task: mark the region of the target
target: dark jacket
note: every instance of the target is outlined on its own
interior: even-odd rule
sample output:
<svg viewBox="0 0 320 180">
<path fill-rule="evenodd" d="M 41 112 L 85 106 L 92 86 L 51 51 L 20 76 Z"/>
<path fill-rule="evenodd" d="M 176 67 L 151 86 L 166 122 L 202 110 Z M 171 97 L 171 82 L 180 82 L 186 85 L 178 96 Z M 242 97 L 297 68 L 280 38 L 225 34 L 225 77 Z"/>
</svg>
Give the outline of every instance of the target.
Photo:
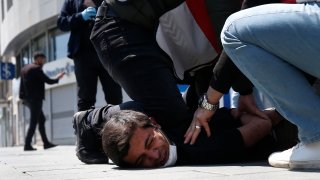
<svg viewBox="0 0 320 180">
<path fill-rule="evenodd" d="M 217 110 L 209 123 L 212 133 L 210 137 L 207 136 L 204 130 L 200 133 L 195 144 L 194 145 L 184 144 L 184 135 L 188 128 L 191 123 L 191 121 L 180 126 L 172 129 L 161 129 L 164 131 L 171 141 L 173 141 L 177 147 L 177 153 L 178 157 L 176 165 L 214 164 L 221 163 L 238 162 L 244 160 L 248 160 L 248 149 L 245 147 L 242 136 L 240 132 L 237 128 L 241 126 L 240 121 L 233 118 L 229 110 L 225 108 Z"/>
<path fill-rule="evenodd" d="M 43 83 L 53 84 L 58 83 L 59 79 L 51 79 L 47 76 L 44 73 L 41 66 L 40 65 L 32 64 L 28 64 L 21 69 L 21 76 L 20 87 L 19 96 L 21 99 L 28 100 L 43 100 L 44 98 L 45 88 L 45 84 Z"/>
<path fill-rule="evenodd" d="M 61 9 L 61 11 L 57 21 L 57 26 L 63 31 L 71 31 L 68 43 L 68 54 L 67 56 L 73 60 L 75 56 L 79 51 L 81 47 L 82 46 L 88 46 L 94 50 L 94 49 L 89 39 L 90 35 L 93 25 L 93 21 L 85 21 L 82 17 L 81 12 L 87 8 L 84 4 L 83 5 L 84 0 L 65 0 L 65 1 Z M 101 4 L 102 0 L 97 0 L 93 2 L 98 6 Z M 85 48 L 87 47 L 82 47 Z"/>
<path fill-rule="evenodd" d="M 159 17 L 166 12 L 174 8 L 184 1 L 182 0 L 133 0 L 122 3 L 117 0 L 106 0 L 110 8 L 115 11 L 117 15 L 126 20 L 149 28 L 156 28 L 155 24 L 156 24 Z M 213 75 L 210 84 L 212 88 L 224 94 L 228 93 L 231 87 L 242 95 L 246 95 L 252 93 L 253 85 L 235 65 L 223 51 L 213 71 Z M 262 4 L 282 2 L 286 0 L 204 0 L 210 19 L 215 29 L 216 35 L 218 38 L 226 19 L 233 13 L 240 10 L 241 2 L 243 2 L 242 9 L 244 9 Z M 315 78 L 308 75 L 306 75 L 311 84 L 314 82 Z M 222 50 L 221 41 L 217 42 Z"/>
<path fill-rule="evenodd" d="M 166 12 L 174 8 L 185 1 L 182 0 L 156 0 L 152 1 L 148 0 L 133 0 L 129 2 L 125 3 L 121 3 L 117 0 L 106 0 L 110 8 L 115 11 L 117 15 L 124 19 L 139 25 L 151 28 L 152 24 L 156 24 L 159 17 Z M 220 58 L 218 63 L 213 73 L 212 79 L 210 83 L 211 87 L 223 93 L 227 93 L 232 86 L 235 91 L 239 91 L 241 95 L 250 94 L 253 86 L 249 80 L 242 74 L 228 57 L 223 53 L 222 54 L 223 58 Z M 221 42 L 219 36 L 225 21 L 229 15 L 241 9 L 241 0 L 205 0 L 201 3 L 205 3 L 211 21 L 215 31 L 218 42 L 217 43 L 222 50 Z M 132 11 L 130 17 L 127 13 L 129 10 Z M 272 1 L 270 0 L 263 0 L 266 1 Z M 137 7 L 140 7 L 139 11 Z M 152 26 L 155 28 L 158 26 Z"/>
</svg>

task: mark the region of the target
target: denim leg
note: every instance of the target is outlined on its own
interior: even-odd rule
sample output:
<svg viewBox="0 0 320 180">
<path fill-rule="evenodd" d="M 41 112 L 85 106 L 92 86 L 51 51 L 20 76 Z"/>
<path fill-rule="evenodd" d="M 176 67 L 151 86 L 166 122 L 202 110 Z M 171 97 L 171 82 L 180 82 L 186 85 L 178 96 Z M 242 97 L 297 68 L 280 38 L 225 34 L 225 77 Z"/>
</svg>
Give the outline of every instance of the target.
<svg viewBox="0 0 320 180">
<path fill-rule="evenodd" d="M 275 4 L 265 5 L 241 11 L 230 16 L 227 20 L 221 35 L 221 39 L 225 50 L 239 69 L 248 77 L 257 88 L 266 95 L 271 102 L 282 115 L 293 123 L 297 125 L 299 129 L 299 137 L 302 142 L 308 143 L 320 140 L 320 97 L 315 93 L 310 84 L 303 75 L 301 70 L 320 79 L 320 48 L 319 44 L 320 40 L 320 11 L 319 4 L 315 3 L 307 4 Z"/>
</svg>

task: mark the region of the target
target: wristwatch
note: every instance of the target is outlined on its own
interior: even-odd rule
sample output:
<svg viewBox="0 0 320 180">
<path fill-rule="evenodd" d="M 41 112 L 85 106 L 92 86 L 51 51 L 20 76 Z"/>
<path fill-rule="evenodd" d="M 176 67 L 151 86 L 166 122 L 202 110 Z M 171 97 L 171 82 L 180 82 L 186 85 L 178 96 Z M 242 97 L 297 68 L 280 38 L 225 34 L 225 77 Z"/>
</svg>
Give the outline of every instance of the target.
<svg viewBox="0 0 320 180">
<path fill-rule="evenodd" d="M 213 111 L 217 110 L 219 107 L 219 103 L 215 104 L 212 104 L 208 102 L 208 98 L 206 93 L 204 94 L 200 97 L 200 98 L 198 102 L 198 107 L 208 110 Z"/>
</svg>

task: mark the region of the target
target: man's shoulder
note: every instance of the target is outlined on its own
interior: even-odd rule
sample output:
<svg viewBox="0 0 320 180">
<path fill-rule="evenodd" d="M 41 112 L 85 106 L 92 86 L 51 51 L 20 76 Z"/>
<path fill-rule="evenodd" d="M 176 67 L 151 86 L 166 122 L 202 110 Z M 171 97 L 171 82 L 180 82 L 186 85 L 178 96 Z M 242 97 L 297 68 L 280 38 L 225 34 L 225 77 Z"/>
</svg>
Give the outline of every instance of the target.
<svg viewBox="0 0 320 180">
<path fill-rule="evenodd" d="M 39 65 L 32 63 L 28 64 L 26 64 L 22 69 L 34 68 L 39 67 Z"/>
<path fill-rule="evenodd" d="M 35 64 L 31 63 L 33 64 L 28 64 L 30 65 L 29 68 L 32 69 L 38 69 L 36 70 L 40 69 L 41 71 L 42 67 L 39 65 Z"/>
<path fill-rule="evenodd" d="M 24 66 L 21 70 L 22 73 L 30 73 L 31 72 L 42 71 L 42 70 L 41 66 L 37 65 L 32 63 L 33 64 L 28 64 Z"/>
<path fill-rule="evenodd" d="M 128 21 L 144 26 L 148 28 L 153 28 L 155 23 L 161 15 L 165 14 L 164 13 L 173 9 L 185 1 L 186 0 L 152 0 L 154 1 L 146 0 L 107 0 L 108 6 L 120 17 Z"/>
</svg>

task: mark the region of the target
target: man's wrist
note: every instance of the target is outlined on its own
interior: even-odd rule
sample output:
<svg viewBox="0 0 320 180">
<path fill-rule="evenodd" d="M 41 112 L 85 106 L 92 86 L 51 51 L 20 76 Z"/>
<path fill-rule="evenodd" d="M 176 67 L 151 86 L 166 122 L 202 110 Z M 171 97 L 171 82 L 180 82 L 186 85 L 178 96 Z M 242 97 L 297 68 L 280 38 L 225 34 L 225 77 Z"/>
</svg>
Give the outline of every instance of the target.
<svg viewBox="0 0 320 180">
<path fill-rule="evenodd" d="M 219 107 L 219 102 L 215 103 L 214 104 L 209 102 L 208 99 L 208 97 L 206 93 L 204 93 L 200 98 L 198 103 L 198 107 L 208 110 L 212 111 L 216 111 Z"/>
<path fill-rule="evenodd" d="M 210 86 L 209 87 L 206 94 L 207 94 L 207 99 L 210 104 L 218 104 L 220 99 L 221 99 L 221 96 L 222 98 L 224 94 L 218 91 Z"/>
</svg>

